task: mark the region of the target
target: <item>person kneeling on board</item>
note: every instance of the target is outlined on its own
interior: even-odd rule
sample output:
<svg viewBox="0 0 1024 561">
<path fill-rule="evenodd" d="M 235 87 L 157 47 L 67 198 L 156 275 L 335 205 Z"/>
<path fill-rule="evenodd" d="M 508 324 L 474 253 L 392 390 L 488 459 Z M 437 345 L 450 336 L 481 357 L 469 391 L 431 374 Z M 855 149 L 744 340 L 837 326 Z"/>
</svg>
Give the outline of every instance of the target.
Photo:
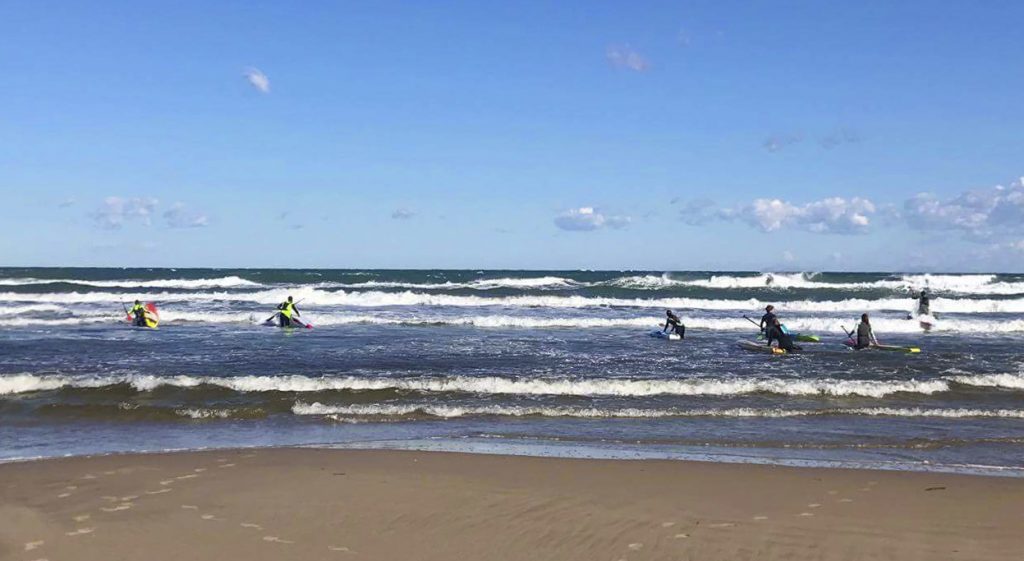
<svg viewBox="0 0 1024 561">
<path fill-rule="evenodd" d="M 146 327 L 147 325 L 145 315 L 146 308 L 144 306 L 139 300 L 135 300 L 133 306 L 129 311 L 129 315 L 134 317 L 132 321 L 134 326 Z"/>
<path fill-rule="evenodd" d="M 673 332 L 679 335 L 681 340 L 685 338 L 685 326 L 682 322 L 679 317 L 674 314 L 670 309 L 666 311 L 667 318 L 664 326 L 662 332 L 667 332 L 671 326 Z"/>
<path fill-rule="evenodd" d="M 856 342 L 855 349 L 862 349 L 878 345 L 878 343 L 869 320 L 869 314 L 865 313 L 861 315 L 861 320 L 856 329 Z"/>
<path fill-rule="evenodd" d="M 289 327 L 292 323 L 292 317 L 293 313 L 297 317 L 301 317 L 301 314 L 297 308 L 292 296 L 288 296 L 287 300 L 276 307 L 279 310 L 278 317 L 280 327 Z"/>
<path fill-rule="evenodd" d="M 775 306 L 769 304 L 765 309 L 766 313 L 762 317 L 760 321 L 759 327 L 762 333 L 763 333 L 767 336 L 773 325 L 777 322 L 777 318 L 773 311 Z"/>
<path fill-rule="evenodd" d="M 778 342 L 778 348 L 784 349 L 788 352 L 792 352 L 799 349 L 794 343 L 791 335 L 784 330 L 779 320 L 775 317 L 768 328 L 767 335 L 767 345 L 771 347 L 773 340 Z"/>
</svg>

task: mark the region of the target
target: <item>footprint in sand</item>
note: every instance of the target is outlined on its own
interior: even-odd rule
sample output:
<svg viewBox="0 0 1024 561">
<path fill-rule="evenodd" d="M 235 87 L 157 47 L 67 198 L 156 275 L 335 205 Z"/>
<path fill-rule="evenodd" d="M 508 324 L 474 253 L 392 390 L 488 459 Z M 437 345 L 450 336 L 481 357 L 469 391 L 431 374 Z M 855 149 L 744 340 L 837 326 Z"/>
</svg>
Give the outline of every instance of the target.
<svg viewBox="0 0 1024 561">
<path fill-rule="evenodd" d="M 38 541 L 28 542 L 24 544 L 24 551 L 31 551 L 36 549 L 41 546 L 45 543 L 42 539 Z"/>
<path fill-rule="evenodd" d="M 89 528 L 80 528 L 71 532 L 66 532 L 66 535 L 71 537 L 81 535 L 92 534 L 96 529 L 91 527 Z"/>
<path fill-rule="evenodd" d="M 264 529 L 260 525 L 253 523 L 243 522 L 239 525 L 244 528 L 250 528 L 260 530 Z"/>
<path fill-rule="evenodd" d="M 638 542 L 639 543 L 632 543 L 628 545 L 628 548 L 633 551 L 638 551 L 642 549 L 643 548 L 643 544 Z"/>
<path fill-rule="evenodd" d="M 295 542 L 288 540 L 284 540 L 278 537 L 274 536 L 265 536 L 262 538 L 264 541 L 285 544 L 292 544 Z"/>
</svg>

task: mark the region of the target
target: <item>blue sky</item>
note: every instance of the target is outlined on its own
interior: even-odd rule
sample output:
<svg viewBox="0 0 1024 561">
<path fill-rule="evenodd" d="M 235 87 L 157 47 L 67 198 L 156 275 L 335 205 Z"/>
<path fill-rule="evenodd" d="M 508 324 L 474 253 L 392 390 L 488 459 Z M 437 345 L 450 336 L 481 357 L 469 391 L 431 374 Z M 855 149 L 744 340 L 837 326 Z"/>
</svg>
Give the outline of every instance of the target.
<svg viewBox="0 0 1024 561">
<path fill-rule="evenodd" d="M 5 196 L 5 233 L 0 239 L 0 265 L 282 266 L 367 267 L 922 270 L 1024 270 L 1024 43 L 1018 39 L 1024 6 L 1010 2 L 905 2 L 832 4 L 817 2 L 379 2 L 375 3 L 109 2 L 88 3 L 6 2 L 0 8 L 0 185 Z"/>
</svg>

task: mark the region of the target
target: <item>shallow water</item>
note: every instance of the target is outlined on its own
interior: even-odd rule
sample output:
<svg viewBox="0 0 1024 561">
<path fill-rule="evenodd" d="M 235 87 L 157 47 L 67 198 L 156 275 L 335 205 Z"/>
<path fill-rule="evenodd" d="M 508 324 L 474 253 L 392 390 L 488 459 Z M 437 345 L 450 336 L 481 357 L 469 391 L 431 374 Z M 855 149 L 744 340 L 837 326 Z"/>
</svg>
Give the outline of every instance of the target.
<svg viewBox="0 0 1024 561">
<path fill-rule="evenodd" d="M 0 459 L 135 450 L 292 444 L 450 447 L 629 454 L 906 466 L 912 469 L 966 466 L 1021 467 L 1024 452 L 1024 275 L 778 274 L 734 273 L 226 270 L 0 269 Z M 798 356 L 773 356 L 741 351 L 735 343 L 757 331 L 741 316 L 757 317 L 765 303 L 773 303 L 790 329 L 823 336 Z M 920 346 L 921 355 L 850 351 L 841 345 L 842 333 L 865 310 L 884 343 Z M 313 330 L 282 330 L 259 325 L 288 294 L 294 295 Z M 121 303 L 137 298 L 158 303 L 162 319 L 160 330 L 135 329 L 122 323 Z M 930 334 L 905 317 L 914 304 L 907 291 L 928 284 L 938 321 Z M 688 324 L 684 342 L 649 338 L 669 306 Z"/>
</svg>

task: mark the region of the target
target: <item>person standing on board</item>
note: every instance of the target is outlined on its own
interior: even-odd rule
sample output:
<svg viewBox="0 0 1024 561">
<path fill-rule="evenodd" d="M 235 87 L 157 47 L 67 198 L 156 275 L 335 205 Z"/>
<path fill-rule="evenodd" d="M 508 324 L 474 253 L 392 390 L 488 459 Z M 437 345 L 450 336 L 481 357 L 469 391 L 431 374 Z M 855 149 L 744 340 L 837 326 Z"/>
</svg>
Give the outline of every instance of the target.
<svg viewBox="0 0 1024 561">
<path fill-rule="evenodd" d="M 144 306 L 139 300 L 135 300 L 133 306 L 129 311 L 129 315 L 133 317 L 133 325 L 141 327 L 147 327 L 145 316 L 145 312 L 146 310 Z"/>
<path fill-rule="evenodd" d="M 776 316 L 773 312 L 774 306 L 769 304 L 765 309 L 766 313 L 761 318 L 759 326 L 761 332 L 768 336 L 768 332 L 776 322 Z"/>
<path fill-rule="evenodd" d="M 911 293 L 912 297 L 918 300 L 917 315 L 930 315 L 930 300 L 927 289 L 923 289 L 918 293 Z"/>
<path fill-rule="evenodd" d="M 287 300 L 276 307 L 279 311 L 278 316 L 280 327 L 289 327 L 292 323 L 292 317 L 293 313 L 296 317 L 300 317 L 301 315 L 294 302 L 292 296 L 288 296 Z"/>
<path fill-rule="evenodd" d="M 861 320 L 856 329 L 856 344 L 854 348 L 859 350 L 873 346 L 877 346 L 878 342 L 874 334 L 870 323 L 868 314 L 864 313 L 861 317 Z"/>
<path fill-rule="evenodd" d="M 673 332 L 679 335 L 681 340 L 685 338 L 685 326 L 679 317 L 674 314 L 671 310 L 666 310 L 667 319 L 663 328 L 662 333 L 667 332 L 671 326 Z"/>
<path fill-rule="evenodd" d="M 767 329 L 767 346 L 772 346 L 773 340 L 778 342 L 778 348 L 785 349 L 788 353 L 798 349 L 794 344 L 792 336 L 785 330 L 778 319 L 774 318 L 771 324 Z"/>
</svg>

